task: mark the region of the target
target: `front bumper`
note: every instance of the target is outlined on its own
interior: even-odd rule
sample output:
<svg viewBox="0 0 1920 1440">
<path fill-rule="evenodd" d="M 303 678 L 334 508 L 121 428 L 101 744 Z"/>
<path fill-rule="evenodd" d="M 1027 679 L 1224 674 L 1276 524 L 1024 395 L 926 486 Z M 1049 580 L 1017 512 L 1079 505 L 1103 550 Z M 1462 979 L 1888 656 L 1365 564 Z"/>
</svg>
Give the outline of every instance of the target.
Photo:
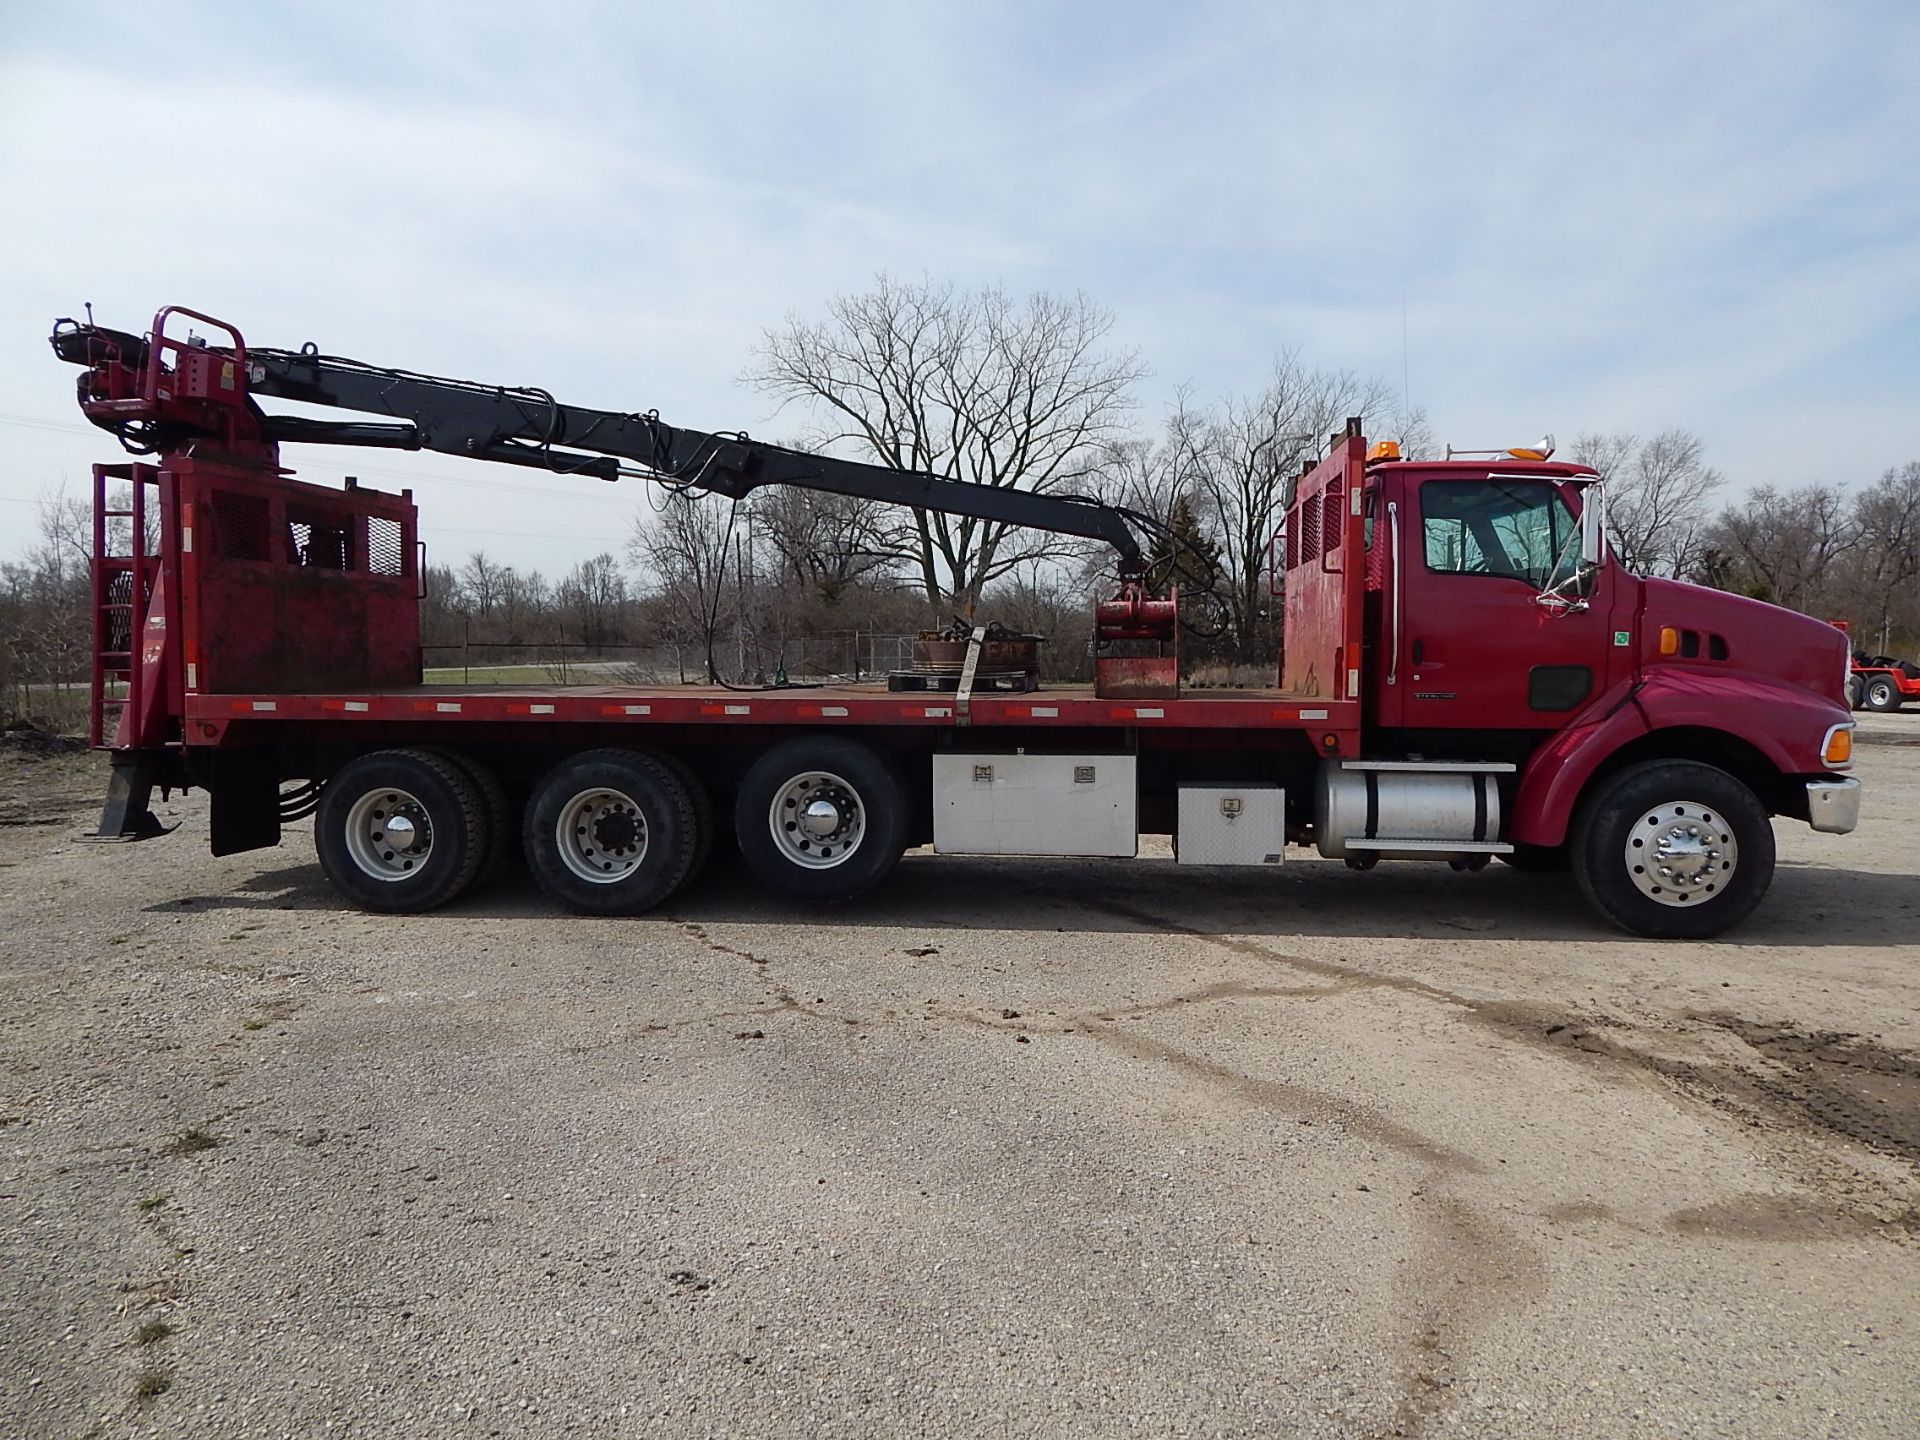
<svg viewBox="0 0 1920 1440">
<path fill-rule="evenodd" d="M 1859 780 L 1851 777 L 1810 781 L 1806 784 L 1809 824 L 1815 831 L 1840 834 L 1850 833 L 1857 826 L 1862 785 Z"/>
</svg>

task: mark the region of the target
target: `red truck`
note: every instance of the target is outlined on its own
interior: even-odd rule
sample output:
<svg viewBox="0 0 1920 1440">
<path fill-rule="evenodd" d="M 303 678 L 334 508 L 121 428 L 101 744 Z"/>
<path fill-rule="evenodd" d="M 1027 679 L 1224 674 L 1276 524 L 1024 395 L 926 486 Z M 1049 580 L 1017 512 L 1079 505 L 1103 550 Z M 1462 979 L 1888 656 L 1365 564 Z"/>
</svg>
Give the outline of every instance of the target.
<svg viewBox="0 0 1920 1440">
<path fill-rule="evenodd" d="M 847 901 L 883 879 L 910 845 L 961 854 L 1134 856 L 1140 834 L 1172 834 L 1178 864 L 1270 865 L 1298 845 L 1364 870 L 1385 859 L 1570 870 L 1596 912 L 1649 937 L 1710 937 L 1752 912 L 1774 873 L 1773 815 L 1843 834 L 1856 824 L 1845 637 L 1824 622 L 1737 596 L 1624 572 L 1606 545 L 1599 476 L 1531 449 L 1447 462 L 1400 460 L 1391 444 L 1369 448 L 1356 419 L 1296 479 L 1273 561 L 1285 637 L 1271 688 L 1186 694 L 1180 685 L 1178 597 L 1151 593 L 1141 540 L 1166 533 L 1151 517 L 1091 499 L 969 484 L 669 426 L 655 414 L 570 407 L 546 392 L 443 379 L 318 353 L 255 348 L 221 321 L 169 306 L 142 335 L 61 320 L 51 343 L 79 373 L 80 410 L 144 460 L 94 467 L 94 744 L 113 755 L 100 838 L 143 839 L 160 832 L 148 806 L 154 786 L 205 788 L 216 855 L 278 844 L 284 822 L 311 814 L 322 869 L 352 903 L 408 913 L 448 903 L 518 852 L 556 901 L 587 914 L 638 914 L 674 895 L 726 830 L 761 881 L 809 901 Z M 423 686 L 419 634 L 420 559 L 412 494 L 299 482 L 281 464 L 281 446 L 302 442 L 420 449 L 604 480 L 632 477 L 738 500 L 762 485 L 794 485 L 1101 540 L 1117 552 L 1120 585 L 1097 609 L 1094 686 L 1040 690 L 987 683 L 988 630 L 973 629 L 957 669 L 902 690 L 883 685 Z M 273 398 L 383 418 L 335 420 L 266 413 Z M 196 319 L 222 344 L 167 332 Z"/>
</svg>

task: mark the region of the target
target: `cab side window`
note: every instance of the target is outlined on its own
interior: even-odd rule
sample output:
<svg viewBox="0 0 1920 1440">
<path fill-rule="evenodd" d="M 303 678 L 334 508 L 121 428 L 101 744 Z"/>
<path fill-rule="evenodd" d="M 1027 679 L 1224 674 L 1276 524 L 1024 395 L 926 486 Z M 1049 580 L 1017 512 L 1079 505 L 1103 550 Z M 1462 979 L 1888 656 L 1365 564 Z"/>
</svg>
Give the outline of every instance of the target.
<svg viewBox="0 0 1920 1440">
<path fill-rule="evenodd" d="M 1468 481 L 1434 480 L 1421 485 L 1420 500 L 1426 566 L 1432 572 L 1509 577 L 1538 586 L 1545 585 L 1575 532 L 1575 522 L 1556 486 L 1545 480 L 1489 479 Z"/>
</svg>

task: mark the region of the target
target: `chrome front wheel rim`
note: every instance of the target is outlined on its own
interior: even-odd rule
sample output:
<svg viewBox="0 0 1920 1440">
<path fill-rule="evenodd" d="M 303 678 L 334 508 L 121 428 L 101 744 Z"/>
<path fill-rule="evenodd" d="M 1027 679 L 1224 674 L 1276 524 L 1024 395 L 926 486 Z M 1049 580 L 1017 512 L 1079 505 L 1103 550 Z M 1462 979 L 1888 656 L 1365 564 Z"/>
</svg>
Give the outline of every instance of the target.
<svg viewBox="0 0 1920 1440">
<path fill-rule="evenodd" d="M 793 777 L 775 793 L 768 816 L 770 834 L 783 858 L 802 868 L 820 871 L 839 867 L 849 861 L 861 845 L 867 828 L 864 804 L 857 790 L 839 775 L 811 769 Z"/>
<path fill-rule="evenodd" d="M 1666 802 L 1645 812 L 1629 831 L 1624 848 L 1625 865 L 1637 890 L 1657 903 L 1674 908 L 1695 907 L 1725 890 L 1738 866 L 1738 846 L 1727 818 L 1713 807 L 1693 800 Z"/>
<path fill-rule="evenodd" d="M 432 819 L 420 798 L 404 790 L 385 787 L 367 792 L 354 802 L 345 820 L 346 849 L 355 866 L 368 877 L 387 883 L 402 881 L 419 872 L 432 853 L 434 841 Z"/>
<path fill-rule="evenodd" d="M 575 877 L 594 884 L 615 884 L 625 879 L 644 862 L 650 839 L 648 826 L 638 804 L 627 793 L 607 787 L 597 787 L 577 793 L 561 806 L 555 825 L 555 847 L 564 865 Z"/>
</svg>

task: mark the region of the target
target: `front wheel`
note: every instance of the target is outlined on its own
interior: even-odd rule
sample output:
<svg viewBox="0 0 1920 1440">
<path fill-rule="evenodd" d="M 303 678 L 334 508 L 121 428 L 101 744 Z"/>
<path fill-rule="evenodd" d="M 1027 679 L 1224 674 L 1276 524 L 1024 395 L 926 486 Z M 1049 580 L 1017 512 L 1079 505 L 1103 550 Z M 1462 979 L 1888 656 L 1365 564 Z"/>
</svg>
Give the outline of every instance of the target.
<svg viewBox="0 0 1920 1440">
<path fill-rule="evenodd" d="M 735 810 L 736 833 L 742 857 L 758 877 L 770 885 L 801 898 L 824 903 L 844 902 L 868 889 L 890 873 L 905 848 L 908 831 L 907 796 L 894 768 L 867 746 L 842 737 L 796 737 L 773 747 L 754 763 L 741 784 Z"/>
<path fill-rule="evenodd" d="M 1654 939 L 1704 939 L 1720 933 L 1752 913 L 1770 884 L 1776 859 L 1771 819 L 1754 794 L 1735 777 L 1715 767 L 1691 761 L 1651 761 L 1635 765 L 1607 779 L 1583 803 L 1572 828 L 1571 858 L 1576 880 L 1591 905 L 1620 928 Z"/>
<path fill-rule="evenodd" d="M 1867 680 L 1864 689 L 1864 706 L 1869 711 L 1885 713 L 1898 710 L 1902 702 L 1902 695 L 1892 678 L 1886 675 L 1876 675 Z"/>
</svg>

